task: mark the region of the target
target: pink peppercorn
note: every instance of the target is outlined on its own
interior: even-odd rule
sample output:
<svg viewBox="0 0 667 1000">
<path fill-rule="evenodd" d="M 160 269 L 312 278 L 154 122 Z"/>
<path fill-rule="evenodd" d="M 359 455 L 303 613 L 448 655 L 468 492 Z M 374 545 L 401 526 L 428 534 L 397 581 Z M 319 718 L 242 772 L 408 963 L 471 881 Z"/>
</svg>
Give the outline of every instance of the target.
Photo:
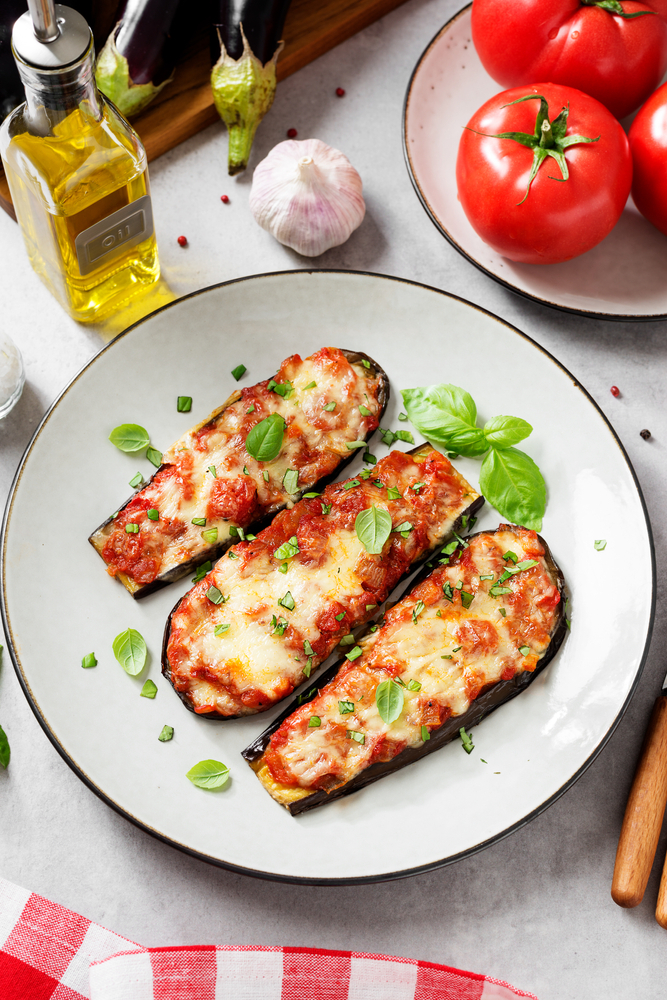
<svg viewBox="0 0 667 1000">
<path fill-rule="evenodd" d="M 178 244 L 182 247 L 188 246 L 188 242 L 186 237 L 182 235 L 177 238 L 177 240 Z"/>
<path fill-rule="evenodd" d="M 338 87 L 335 92 L 338 97 L 344 97 L 346 92 L 344 88 L 340 87 Z"/>
<path fill-rule="evenodd" d="M 296 129 L 294 128 L 289 128 L 287 131 L 287 137 L 291 139 L 293 139 L 297 137 L 298 133 Z"/>
<path fill-rule="evenodd" d="M 220 199 L 224 204 L 228 204 L 230 200 L 228 195 L 224 194 L 223 194 Z"/>
<path fill-rule="evenodd" d="M 615 397 L 619 397 L 620 395 L 620 391 L 618 387 L 614 385 L 613 385 L 610 390 L 611 394 Z"/>
</svg>

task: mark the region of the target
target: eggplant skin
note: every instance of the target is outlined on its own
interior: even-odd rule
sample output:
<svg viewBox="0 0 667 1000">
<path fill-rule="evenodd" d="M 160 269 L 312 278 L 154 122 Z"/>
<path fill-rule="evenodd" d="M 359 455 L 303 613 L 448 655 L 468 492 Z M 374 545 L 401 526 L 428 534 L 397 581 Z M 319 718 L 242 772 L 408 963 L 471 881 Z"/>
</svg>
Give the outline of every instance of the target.
<svg viewBox="0 0 667 1000">
<path fill-rule="evenodd" d="M 214 563 L 231 545 L 234 539 L 230 538 L 220 543 L 214 544 L 197 556 L 159 576 L 149 584 L 139 585 L 121 571 L 116 575 L 134 599 L 140 599 L 174 582 L 193 571 L 202 563 L 208 560 Z M 380 378 L 377 394 L 379 406 L 378 423 L 382 420 L 390 395 L 390 385 L 388 375 L 381 366 L 366 353 L 340 348 L 341 352 L 350 364 L 368 361 L 370 374 Z M 331 474 L 311 484 L 304 485 L 303 489 L 293 497 L 296 503 L 305 492 L 323 488 L 337 478 L 339 474 L 355 457 L 355 452 L 351 451 L 349 456 L 345 456 Z M 100 556 L 106 540 L 105 529 L 113 525 L 116 516 L 110 516 L 92 532 L 88 540 Z M 216 419 L 231 405 L 241 398 L 240 390 L 235 390 L 223 404 L 192 429 L 197 430 Z M 260 518 L 247 527 L 247 532 L 256 533 L 268 525 L 273 518 L 285 505 L 269 508 Z M 118 512 L 124 509 L 134 498 L 136 492 L 118 508 Z M 142 489 L 166 466 L 161 465 Z M 370 441 L 371 434 L 365 439 Z"/>
<path fill-rule="evenodd" d="M 262 64 L 266 64 L 273 56 L 280 41 L 291 0 L 216 0 L 213 4 L 213 13 L 211 37 L 211 57 L 214 65 L 220 55 L 220 40 L 224 45 L 227 52 L 234 60 L 240 59 L 244 50 L 241 26 L 252 51 Z"/>
<path fill-rule="evenodd" d="M 492 712 L 518 695 L 547 667 L 560 648 L 567 632 L 564 598 L 566 594 L 564 577 L 544 539 L 538 534 L 539 540 L 545 551 L 545 561 L 562 597 L 558 607 L 558 617 L 549 646 L 533 672 L 523 672 L 508 680 L 501 680 L 479 695 L 465 713 L 450 717 L 440 728 L 431 731 L 430 739 L 419 747 L 406 749 L 389 761 L 373 764 L 347 783 L 329 792 L 320 790 L 286 805 L 291 815 L 296 816 L 322 805 L 353 793 L 384 777 L 420 760 L 458 737 L 461 726 L 468 730 L 479 723 Z M 255 771 L 273 734 L 298 707 L 314 699 L 322 688 L 335 677 L 341 666 L 340 660 L 320 676 L 307 692 L 292 702 L 241 755 Z M 429 565 L 410 583 L 403 596 L 429 575 L 433 567 Z"/>
<path fill-rule="evenodd" d="M 242 716 L 224 716 L 214 713 L 198 714 L 189 701 L 186 693 L 177 691 L 173 683 L 167 652 L 171 629 L 172 618 L 182 600 L 182 596 L 176 603 L 169 614 L 164 630 L 162 648 L 161 673 L 167 679 L 186 708 L 200 718 L 212 723 L 228 721 Z M 303 701 L 293 701 L 287 709 L 258 738 L 247 750 L 243 751 L 243 756 L 250 760 L 246 755 L 252 748 L 259 746 L 260 742 L 266 738 L 264 743 L 253 759 L 259 757 L 265 748 L 272 733 L 298 705 L 311 700 L 323 685 L 333 678 L 340 666 L 340 661 L 325 672 L 316 682 L 317 687 L 313 687 L 313 681 L 309 679 L 306 689 L 309 693 L 309 697 L 298 696 Z M 484 496 L 478 496 L 454 523 L 453 532 L 460 532 L 464 518 L 474 516 L 485 502 Z M 434 556 L 434 552 L 430 551 L 412 565 L 408 572 L 412 573 L 426 562 L 428 573 L 432 567 L 427 564 Z M 422 451 L 434 451 L 433 447 L 427 442 L 408 450 L 407 454 L 417 454 Z M 411 586 L 422 578 L 424 574 L 420 572 Z M 354 360 L 368 359 L 366 355 L 360 354 Z M 333 481 L 334 476 L 330 476 L 326 482 Z M 374 622 L 369 621 L 369 627 Z"/>
</svg>

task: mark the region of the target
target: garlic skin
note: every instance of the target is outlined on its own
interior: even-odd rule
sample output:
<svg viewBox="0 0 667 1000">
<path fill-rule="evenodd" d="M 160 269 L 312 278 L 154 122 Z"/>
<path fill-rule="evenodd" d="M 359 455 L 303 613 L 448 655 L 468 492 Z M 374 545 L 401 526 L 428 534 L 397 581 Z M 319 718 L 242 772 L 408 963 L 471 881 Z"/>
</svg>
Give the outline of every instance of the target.
<svg viewBox="0 0 667 1000">
<path fill-rule="evenodd" d="M 279 143 L 255 169 L 249 203 L 256 221 L 281 243 L 308 257 L 318 256 L 330 248 L 344 243 L 363 220 L 365 212 L 361 177 L 343 153 L 316 139 L 288 140 Z"/>
</svg>

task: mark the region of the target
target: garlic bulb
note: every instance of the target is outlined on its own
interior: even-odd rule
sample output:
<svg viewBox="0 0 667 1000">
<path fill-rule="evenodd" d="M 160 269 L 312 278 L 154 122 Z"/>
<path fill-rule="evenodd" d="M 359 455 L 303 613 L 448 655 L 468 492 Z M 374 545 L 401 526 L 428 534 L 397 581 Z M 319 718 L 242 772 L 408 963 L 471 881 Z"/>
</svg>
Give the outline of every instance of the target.
<svg viewBox="0 0 667 1000">
<path fill-rule="evenodd" d="M 342 244 L 361 223 L 365 214 L 361 177 L 344 154 L 316 138 L 302 141 L 288 140 L 279 143 L 255 169 L 250 197 L 250 208 L 257 222 L 281 243 L 306 256 L 318 256 L 330 248 Z"/>
</svg>

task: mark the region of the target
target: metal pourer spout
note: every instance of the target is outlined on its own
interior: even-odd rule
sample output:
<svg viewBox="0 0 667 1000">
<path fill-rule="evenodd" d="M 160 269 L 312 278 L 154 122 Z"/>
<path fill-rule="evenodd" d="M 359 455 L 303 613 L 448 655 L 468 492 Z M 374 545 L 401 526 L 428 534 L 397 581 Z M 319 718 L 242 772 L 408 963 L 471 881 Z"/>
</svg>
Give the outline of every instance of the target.
<svg viewBox="0 0 667 1000">
<path fill-rule="evenodd" d="M 43 43 L 50 43 L 55 41 L 60 35 L 60 29 L 56 18 L 55 5 L 54 0 L 28 0 L 28 7 L 32 19 L 35 35 L 38 40 Z"/>
</svg>

